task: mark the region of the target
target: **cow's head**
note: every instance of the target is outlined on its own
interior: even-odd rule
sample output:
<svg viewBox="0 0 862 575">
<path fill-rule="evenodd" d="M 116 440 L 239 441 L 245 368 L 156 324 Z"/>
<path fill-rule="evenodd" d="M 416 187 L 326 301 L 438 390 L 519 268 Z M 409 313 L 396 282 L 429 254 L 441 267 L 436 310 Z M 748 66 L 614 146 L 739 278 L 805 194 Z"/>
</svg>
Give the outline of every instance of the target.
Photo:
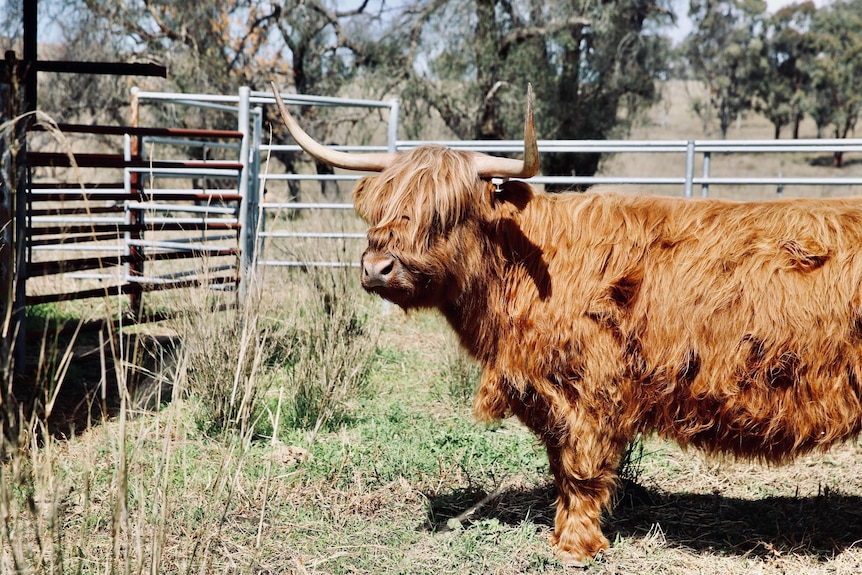
<svg viewBox="0 0 862 575">
<path fill-rule="evenodd" d="M 406 308 L 435 306 L 463 288 L 462 283 L 472 267 L 483 262 L 470 260 L 477 257 L 476 243 L 483 226 L 492 216 L 494 197 L 492 178 L 522 178 L 534 176 L 538 169 L 538 151 L 533 123 L 532 92 L 528 91 L 528 100 L 523 161 L 434 146 L 422 146 L 410 151 L 388 154 L 353 154 L 336 151 L 319 144 L 302 130 L 283 104 L 277 86 L 273 83 L 273 91 L 283 119 L 292 136 L 303 149 L 318 160 L 343 169 L 379 172 L 376 176 L 363 178 L 354 190 L 354 203 L 357 212 L 371 227 L 368 233 L 368 246 L 362 257 L 362 287 Z"/>
</svg>

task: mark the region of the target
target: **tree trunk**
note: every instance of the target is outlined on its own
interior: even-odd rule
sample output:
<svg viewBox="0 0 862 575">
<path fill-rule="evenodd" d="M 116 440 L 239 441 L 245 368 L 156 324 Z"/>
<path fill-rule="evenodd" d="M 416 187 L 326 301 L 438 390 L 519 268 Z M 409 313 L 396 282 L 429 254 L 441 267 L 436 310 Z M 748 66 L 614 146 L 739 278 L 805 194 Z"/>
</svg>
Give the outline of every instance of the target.
<svg viewBox="0 0 862 575">
<path fill-rule="evenodd" d="M 596 153 L 570 154 L 563 153 L 549 153 L 543 155 L 543 166 L 546 174 L 564 176 L 593 176 L 598 170 L 601 154 Z M 547 184 L 544 189 L 549 192 L 578 191 L 582 192 L 589 188 L 589 185 L 555 184 Z"/>
<path fill-rule="evenodd" d="M 799 134 L 801 122 L 804 116 L 800 113 L 794 116 L 793 133 L 793 139 L 795 140 L 799 139 Z"/>
<path fill-rule="evenodd" d="M 295 162 L 295 152 L 287 152 L 273 151 L 272 156 L 283 164 L 286 173 L 296 173 Z M 287 184 L 288 188 L 288 201 L 293 202 L 300 201 L 301 197 L 300 190 L 301 190 L 299 182 L 295 180 L 288 180 Z"/>
<path fill-rule="evenodd" d="M 833 167 L 838 168 L 842 168 L 843 166 L 843 152 L 834 152 L 833 159 Z"/>
<path fill-rule="evenodd" d="M 473 45 L 475 50 L 475 60 L 477 64 L 477 82 L 483 102 L 481 116 L 475 126 L 477 139 L 498 140 L 503 138 L 502 130 L 498 122 L 499 106 L 496 96 L 495 84 L 498 80 L 497 59 L 498 53 L 497 48 L 500 44 L 498 40 L 499 30 L 496 24 L 495 11 L 495 0 L 477 0 L 476 5 L 476 37 Z"/>
</svg>

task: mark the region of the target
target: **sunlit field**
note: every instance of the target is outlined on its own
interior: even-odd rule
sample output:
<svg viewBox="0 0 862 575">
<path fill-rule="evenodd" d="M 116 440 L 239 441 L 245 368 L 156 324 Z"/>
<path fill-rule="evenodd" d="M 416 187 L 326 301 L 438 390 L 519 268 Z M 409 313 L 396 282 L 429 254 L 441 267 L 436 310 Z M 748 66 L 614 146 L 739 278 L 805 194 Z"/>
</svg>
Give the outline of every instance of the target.
<svg viewBox="0 0 862 575">
<path fill-rule="evenodd" d="M 548 542 L 553 526 L 555 493 L 543 448 L 525 428 L 512 418 L 488 427 L 471 419 L 471 394 L 478 381 L 478 367 L 461 353 L 445 322 L 433 313 L 408 314 L 362 292 L 355 268 L 265 268 L 254 278 L 246 304 L 237 309 L 233 293 L 188 289 L 148 295 L 148 306 L 171 312 L 165 322 L 139 326 L 118 325 L 98 331 L 75 331 L 79 324 L 101 314 L 120 318 L 126 310 L 115 300 L 50 304 L 29 311 L 29 332 L 43 335 L 28 342 L 27 389 L 35 394 L 17 436 L 4 444 L 0 473 L 0 573 L 249 573 L 410 573 L 572 573 L 555 559 Z M 603 527 L 613 547 L 585 569 L 587 573 L 855 574 L 862 572 L 862 443 L 856 440 L 780 467 L 706 456 L 648 436 L 631 447 L 616 502 Z M 704 138 L 701 125 L 689 114 L 682 85 L 670 86 L 671 106 L 658 106 L 631 137 L 673 139 Z M 799 174 L 834 173 L 826 158 L 800 156 L 713 158 L 713 172 Z M 354 259 L 362 240 L 330 241 L 322 244 L 267 244 L 266 252 L 283 258 Z M 273 214 L 271 224 L 307 230 L 361 231 L 356 217 L 321 213 Z M 603 172 L 626 175 L 683 167 L 616 156 L 604 162 Z M 742 119 L 731 138 L 770 137 L 771 125 L 754 117 Z M 715 190 L 715 197 L 774 197 L 775 191 Z M 831 195 L 849 191 L 787 189 L 784 195 Z M 862 157 L 848 155 L 843 173 L 861 173 Z"/>
</svg>

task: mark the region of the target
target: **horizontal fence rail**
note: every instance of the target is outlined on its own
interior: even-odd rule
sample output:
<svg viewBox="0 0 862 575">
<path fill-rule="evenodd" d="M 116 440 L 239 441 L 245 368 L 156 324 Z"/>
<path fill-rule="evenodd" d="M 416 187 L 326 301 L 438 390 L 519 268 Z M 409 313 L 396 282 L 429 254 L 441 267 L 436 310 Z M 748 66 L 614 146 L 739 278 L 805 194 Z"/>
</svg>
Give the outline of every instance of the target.
<svg viewBox="0 0 862 575">
<path fill-rule="evenodd" d="M 213 257 L 209 279 L 213 289 L 235 289 L 242 298 L 245 280 L 256 267 L 356 266 L 365 236 L 349 202 L 338 200 L 346 186 L 364 176 L 351 173 L 281 173 L 262 164 L 271 154 L 292 153 L 302 160 L 304 152 L 293 142 L 262 142 L 263 117 L 278 118 L 272 93 L 242 88 L 234 95 L 161 93 L 132 89 L 132 110 L 144 105 L 190 107 L 227 115 L 238 128 L 233 130 L 161 127 L 61 125 L 60 130 L 71 135 L 124 137 L 123 153 L 29 151 L 31 168 L 59 171 L 73 167 L 112 172 L 100 182 L 46 181 L 34 177 L 28 194 L 30 232 L 27 245 L 31 277 L 62 274 L 74 279 L 119 282 L 118 292 L 133 294 L 148 290 L 188 285 L 202 279 L 193 269 L 159 269 L 159 265 Z M 862 186 L 862 177 L 831 175 L 819 177 L 714 173 L 712 159 L 729 155 L 862 153 L 861 139 L 743 140 L 692 140 L 538 140 L 539 153 L 580 154 L 667 155 L 667 172 L 660 175 L 538 175 L 528 180 L 536 186 L 579 187 L 598 185 L 670 187 L 686 197 L 707 196 L 715 186 L 773 186 L 779 196 L 789 186 Z M 283 94 L 288 106 L 349 107 L 383 111 L 385 140 L 366 145 L 342 142 L 332 148 L 353 153 L 406 151 L 427 144 L 500 155 L 523 154 L 523 141 L 402 140 L 398 138 L 400 101 L 396 99 L 382 101 Z M 316 185 L 341 191 L 318 202 L 280 196 L 275 191 L 287 186 L 306 188 Z M 34 295 L 28 302 L 104 295 L 105 289 L 81 287 L 68 293 Z M 301 255 L 300 247 L 315 244 L 337 247 L 340 260 Z M 329 228 L 308 227 L 311 215 L 333 223 Z M 165 156 L 165 150 L 183 150 L 180 158 Z"/>
<path fill-rule="evenodd" d="M 27 290 L 26 305 L 118 294 L 130 295 L 132 312 L 139 313 L 141 294 L 151 291 L 206 283 L 216 289 L 235 288 L 240 277 L 237 261 L 239 256 L 238 237 L 244 228 L 240 214 L 247 201 L 242 179 L 248 175 L 248 160 L 241 154 L 248 149 L 250 118 L 239 118 L 239 130 L 229 130 L 61 124 L 56 127 L 66 135 L 68 151 L 40 151 L 31 144 L 27 159 L 32 174 L 28 192 L 27 238 L 27 279 L 58 275 L 72 281 L 63 281 L 61 291 Z M 82 152 L 73 136 L 122 137 L 119 153 Z M 133 123 L 137 122 L 140 95 L 133 91 Z M 63 168 L 91 169 L 87 176 Z M 87 178 L 106 180 L 109 173 L 114 182 L 91 182 Z M 175 269 L 185 260 L 192 269 Z M 177 182 L 197 182 L 199 184 L 176 187 Z M 208 264 L 191 263 L 206 257 Z M 42 131 L 38 125 L 31 133 Z"/>
<path fill-rule="evenodd" d="M 678 173 L 660 176 L 623 176 L 605 175 L 583 176 L 562 176 L 538 175 L 528 180 L 533 185 L 580 188 L 597 185 L 648 186 L 671 186 L 681 190 L 683 197 L 693 197 L 697 188 L 701 197 L 707 197 L 712 186 L 773 186 L 778 197 L 786 186 L 862 186 L 862 177 L 806 177 L 766 175 L 756 177 L 711 175 L 711 159 L 720 155 L 790 154 L 807 153 L 862 153 L 862 139 L 799 139 L 795 140 L 638 140 L 538 140 L 539 153 L 596 154 L 666 154 L 679 159 L 668 163 L 670 169 L 676 168 Z M 424 145 L 439 145 L 451 148 L 493 154 L 523 154 L 523 140 L 485 141 L 435 140 L 401 140 L 397 138 L 398 100 L 383 102 L 322 100 L 308 96 L 283 95 L 287 105 L 338 105 L 385 108 L 390 110 L 386 143 L 361 146 L 347 143 L 331 146 L 335 150 L 359 153 L 405 151 Z M 329 231 L 302 231 L 294 229 L 289 218 L 283 222 L 285 229 L 260 231 L 258 235 L 260 242 L 308 240 L 334 240 L 353 241 L 361 245 L 364 233 Z M 261 222 L 267 221 L 266 213 L 281 213 L 352 210 L 352 204 L 327 202 L 264 202 L 260 204 Z M 358 181 L 364 175 L 348 173 L 323 174 L 309 173 L 268 173 L 259 176 L 267 182 L 304 183 L 348 183 Z M 260 257 L 257 263 L 262 266 L 351 266 L 357 262 L 309 261 Z M 261 156 L 276 152 L 304 153 L 298 145 L 289 144 L 261 144 Z M 263 105 L 273 105 L 273 97 L 265 93 L 255 93 L 256 101 Z"/>
<path fill-rule="evenodd" d="M 635 141 L 615 140 L 595 141 L 559 140 L 538 140 L 539 153 L 665 154 L 685 154 L 684 172 L 678 176 L 647 177 L 642 176 L 535 176 L 527 181 L 539 185 L 576 186 L 609 185 L 649 185 L 682 186 L 686 197 L 692 197 L 694 186 L 701 186 L 701 197 L 707 197 L 709 185 L 836 186 L 847 185 L 862 186 L 862 177 L 791 177 L 783 176 L 743 177 L 714 177 L 709 175 L 711 154 L 818 153 L 862 153 L 862 139 L 804 139 L 800 140 L 745 140 Z M 399 140 L 391 146 L 331 146 L 335 150 L 359 152 L 384 152 L 393 148 L 398 151 L 405 151 L 424 145 L 439 145 L 455 149 L 493 154 L 515 154 L 523 152 L 523 141 L 505 141 Z M 358 181 L 363 176 L 354 174 L 267 174 L 266 179 L 274 181 L 319 181 L 345 182 Z M 279 151 L 302 152 L 298 145 L 263 145 L 263 151 Z M 697 156 L 702 157 L 703 173 L 699 176 L 694 175 L 694 163 Z"/>
</svg>

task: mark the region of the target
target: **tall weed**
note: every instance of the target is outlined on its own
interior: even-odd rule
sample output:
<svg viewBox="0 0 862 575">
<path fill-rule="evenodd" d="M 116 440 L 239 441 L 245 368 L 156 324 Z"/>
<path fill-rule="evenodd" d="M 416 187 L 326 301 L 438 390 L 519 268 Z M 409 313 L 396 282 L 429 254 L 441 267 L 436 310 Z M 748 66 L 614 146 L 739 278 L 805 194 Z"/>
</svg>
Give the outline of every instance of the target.
<svg viewBox="0 0 862 575">
<path fill-rule="evenodd" d="M 337 268 L 310 268 L 284 271 L 273 281 L 269 281 L 267 291 L 257 290 L 249 295 L 245 306 L 225 308 L 224 302 L 210 293 L 196 297 L 188 312 L 175 321 L 181 343 L 176 362 L 181 394 L 192 399 L 199 407 L 198 425 L 206 432 L 216 434 L 236 429 L 243 436 L 268 436 L 276 440 L 279 425 L 311 431 L 311 441 L 318 431 L 340 425 L 348 419 L 350 411 L 368 388 L 368 375 L 377 339 L 363 302 L 364 296 L 356 283 L 354 271 Z"/>
<path fill-rule="evenodd" d="M 259 402 L 266 395 L 271 380 L 263 375 L 265 366 L 275 357 L 287 355 L 286 349 L 292 342 L 285 324 L 275 321 L 267 321 L 259 291 L 251 291 L 244 305 L 234 306 L 226 303 L 225 298 L 201 290 L 193 293 L 192 305 L 173 321 L 173 326 L 179 335 L 180 345 L 177 352 L 177 382 L 180 395 L 193 398 L 199 407 L 198 425 L 204 432 L 219 434 L 234 430 L 245 436 L 252 431 L 255 417 L 259 411 Z"/>
<path fill-rule="evenodd" d="M 293 274 L 296 298 L 295 303 L 292 347 L 286 372 L 287 400 L 284 404 L 285 423 L 290 426 L 310 430 L 312 439 L 319 430 L 336 427 L 348 419 L 351 408 L 368 389 L 369 381 L 368 377 L 377 341 L 377 328 L 373 326 L 361 304 L 363 296 L 356 284 L 354 271 L 341 268 L 311 268 Z"/>
<path fill-rule="evenodd" d="M 478 386 L 481 373 L 481 369 L 478 363 L 462 348 L 454 341 L 454 337 L 449 337 L 452 341 L 446 350 L 440 376 L 435 388 L 438 394 L 457 407 L 469 407 L 472 403 L 472 399 Z"/>
</svg>

